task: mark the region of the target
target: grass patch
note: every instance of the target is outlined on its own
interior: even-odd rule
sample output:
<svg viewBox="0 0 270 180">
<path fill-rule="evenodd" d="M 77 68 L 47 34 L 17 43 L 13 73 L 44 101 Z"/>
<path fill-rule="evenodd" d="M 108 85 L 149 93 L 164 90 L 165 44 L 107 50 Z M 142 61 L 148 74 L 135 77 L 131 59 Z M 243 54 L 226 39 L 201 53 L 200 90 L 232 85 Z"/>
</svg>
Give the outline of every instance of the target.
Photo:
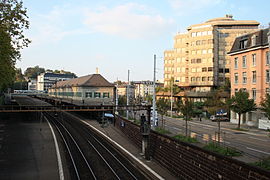
<svg viewBox="0 0 270 180">
<path fill-rule="evenodd" d="M 232 128 L 232 130 L 243 131 L 250 131 L 248 129 L 238 128 Z"/>
<path fill-rule="evenodd" d="M 157 127 L 156 126 L 155 131 L 156 131 L 161 134 L 171 134 L 171 132 L 170 131 L 163 128 Z"/>
<path fill-rule="evenodd" d="M 242 154 L 241 152 L 235 149 L 227 147 L 220 146 L 219 144 L 215 143 L 209 143 L 208 145 L 204 146 L 204 149 L 206 149 L 210 151 L 215 152 L 222 155 L 227 156 L 241 156 Z"/>
<path fill-rule="evenodd" d="M 174 115 L 171 117 L 176 118 L 183 118 L 185 116 L 179 115 Z"/>
<path fill-rule="evenodd" d="M 191 137 L 178 134 L 179 135 L 174 136 L 173 138 L 177 139 L 184 142 L 191 143 L 196 143 L 199 141 L 195 138 L 193 138 Z"/>
<path fill-rule="evenodd" d="M 267 170 L 270 170 L 270 157 L 269 157 L 267 158 L 266 158 L 260 161 L 252 163 L 251 164 L 259 167 Z"/>
</svg>

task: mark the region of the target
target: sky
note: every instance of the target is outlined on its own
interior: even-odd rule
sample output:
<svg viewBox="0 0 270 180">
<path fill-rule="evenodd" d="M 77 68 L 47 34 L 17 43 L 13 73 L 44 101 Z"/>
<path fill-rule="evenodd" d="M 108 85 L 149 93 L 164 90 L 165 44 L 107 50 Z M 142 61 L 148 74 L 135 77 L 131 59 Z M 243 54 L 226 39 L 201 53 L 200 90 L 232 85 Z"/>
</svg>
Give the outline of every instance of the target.
<svg viewBox="0 0 270 180">
<path fill-rule="evenodd" d="M 147 80 L 153 80 L 154 53 L 157 57 L 157 69 L 156 73 L 157 79 L 163 78 L 163 54 L 164 50 L 173 49 L 173 38 L 177 32 L 184 33 L 187 27 L 193 24 L 198 24 L 217 17 L 223 17 L 227 14 L 232 14 L 234 19 L 239 20 L 256 20 L 266 27 L 270 21 L 268 8 L 270 5 L 270 0 L 260 0 L 259 2 L 252 0 L 135 0 L 133 1 L 127 0 L 23 0 L 24 7 L 27 8 L 30 24 L 30 28 L 23 33 L 33 41 L 30 45 L 22 50 L 22 56 L 21 60 L 17 62 L 16 67 L 25 71 L 27 67 L 33 67 L 37 65 L 46 69 L 71 71 L 80 76 L 96 73 L 97 66 L 99 69 L 99 73 L 112 82 L 117 80 L 127 81 L 128 77 L 128 70 L 130 70 L 130 80 L 134 81 Z"/>
</svg>

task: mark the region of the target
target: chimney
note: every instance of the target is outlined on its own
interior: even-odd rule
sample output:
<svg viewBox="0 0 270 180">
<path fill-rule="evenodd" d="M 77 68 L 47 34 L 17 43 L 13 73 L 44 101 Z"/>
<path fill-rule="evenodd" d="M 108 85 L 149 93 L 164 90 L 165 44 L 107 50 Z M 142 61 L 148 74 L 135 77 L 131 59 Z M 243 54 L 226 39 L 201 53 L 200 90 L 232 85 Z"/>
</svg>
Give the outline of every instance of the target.
<svg viewBox="0 0 270 180">
<path fill-rule="evenodd" d="M 96 74 L 99 74 L 99 69 L 100 68 L 96 67 Z"/>
</svg>

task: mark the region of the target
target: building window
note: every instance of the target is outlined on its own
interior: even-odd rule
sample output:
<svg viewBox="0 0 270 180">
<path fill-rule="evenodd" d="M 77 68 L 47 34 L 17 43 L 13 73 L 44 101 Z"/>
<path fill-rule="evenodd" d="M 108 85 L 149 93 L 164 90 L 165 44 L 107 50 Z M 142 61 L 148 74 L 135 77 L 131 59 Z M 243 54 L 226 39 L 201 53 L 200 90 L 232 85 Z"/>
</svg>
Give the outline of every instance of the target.
<svg viewBox="0 0 270 180">
<path fill-rule="evenodd" d="M 251 46 L 255 46 L 256 44 L 256 35 L 253 35 L 251 38 Z"/>
<path fill-rule="evenodd" d="M 248 41 L 246 38 L 245 40 L 241 40 L 240 42 L 239 49 L 243 49 L 246 48 L 247 44 L 247 40 Z"/>
<path fill-rule="evenodd" d="M 270 89 L 268 88 L 266 88 L 266 94 L 270 94 Z"/>
<path fill-rule="evenodd" d="M 254 88 L 252 88 L 252 97 L 255 101 L 256 99 L 256 89 Z"/>
<path fill-rule="evenodd" d="M 235 57 L 234 62 L 234 68 L 237 69 L 238 67 L 238 57 Z"/>
<path fill-rule="evenodd" d="M 195 81 L 195 77 L 191 77 L 191 82 L 194 82 Z"/>
<path fill-rule="evenodd" d="M 99 92 L 95 92 L 94 94 L 94 98 L 100 98 L 101 97 L 101 93 Z"/>
<path fill-rule="evenodd" d="M 208 81 L 213 81 L 213 77 L 209 76 L 208 79 Z"/>
<path fill-rule="evenodd" d="M 252 83 L 256 83 L 256 71 L 252 71 Z"/>
<path fill-rule="evenodd" d="M 198 83 L 200 81 L 200 77 L 197 77 L 196 80 Z"/>
<path fill-rule="evenodd" d="M 266 70 L 266 82 L 269 83 L 270 79 L 270 71 L 268 70 Z"/>
<path fill-rule="evenodd" d="M 247 63 L 246 56 L 243 56 L 242 63 L 242 67 L 245 68 L 247 67 Z"/>
<path fill-rule="evenodd" d="M 202 77 L 202 81 L 206 81 L 206 77 Z"/>
<path fill-rule="evenodd" d="M 234 75 L 234 79 L 235 81 L 234 80 L 235 84 L 238 84 L 238 73 L 235 73 Z"/>
<path fill-rule="evenodd" d="M 256 66 L 256 54 L 252 54 L 252 65 L 255 66 Z"/>
<path fill-rule="evenodd" d="M 207 72 L 207 68 L 205 67 L 203 67 L 202 70 L 202 72 Z"/>
<path fill-rule="evenodd" d="M 235 93 L 239 91 L 238 90 L 236 87 L 235 92 Z"/>
<path fill-rule="evenodd" d="M 208 72 L 212 72 L 213 71 L 213 67 L 208 67 Z"/>
<path fill-rule="evenodd" d="M 242 88 L 243 93 L 244 92 L 247 92 L 247 89 L 246 88 Z"/>
<path fill-rule="evenodd" d="M 247 73 L 245 72 L 242 73 L 243 79 L 243 84 L 246 84 L 247 82 Z"/>
<path fill-rule="evenodd" d="M 92 98 L 92 92 L 86 92 L 85 95 L 86 98 Z"/>
<path fill-rule="evenodd" d="M 109 98 L 109 93 L 108 92 L 104 92 L 103 94 L 103 98 Z"/>
<path fill-rule="evenodd" d="M 266 64 L 269 65 L 270 64 L 269 51 L 267 51 L 266 54 Z"/>
</svg>

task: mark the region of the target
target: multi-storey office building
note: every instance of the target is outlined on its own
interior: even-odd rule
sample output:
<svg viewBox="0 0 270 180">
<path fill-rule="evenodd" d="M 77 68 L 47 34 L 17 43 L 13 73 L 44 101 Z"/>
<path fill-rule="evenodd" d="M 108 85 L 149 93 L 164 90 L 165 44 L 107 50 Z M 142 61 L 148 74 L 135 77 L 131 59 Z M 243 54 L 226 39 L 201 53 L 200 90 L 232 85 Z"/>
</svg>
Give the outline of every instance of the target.
<svg viewBox="0 0 270 180">
<path fill-rule="evenodd" d="M 193 25 L 187 28 L 187 32 L 182 34 L 177 34 L 174 38 L 174 49 L 165 51 L 164 54 L 164 85 L 169 87 L 173 78 L 174 83 L 189 90 L 198 91 L 209 91 L 214 87 L 223 85 L 226 79 L 230 79 L 230 59 L 227 54 L 230 50 L 235 38 L 236 37 L 243 34 L 252 32 L 258 28 L 259 23 L 256 21 L 234 20 L 231 15 L 226 15 L 226 17 L 212 19 L 205 22 L 205 23 Z"/>
<path fill-rule="evenodd" d="M 270 67 L 269 48 L 269 44 L 268 40 L 269 36 L 269 28 L 267 29 L 259 30 L 253 33 L 247 34 L 236 38 L 231 50 L 228 54 L 231 56 L 231 95 L 235 95 L 235 93 L 241 89 L 248 92 L 250 98 L 253 98 L 258 108 L 261 102 L 265 97 L 266 93 L 269 93 L 270 85 L 270 72 L 269 65 Z M 253 125 L 258 123 L 258 119 L 263 115 L 258 111 L 254 112 L 251 112 L 242 117 L 242 122 Z M 236 113 L 232 112 L 231 115 L 231 120 L 236 122 L 238 118 Z"/>
<path fill-rule="evenodd" d="M 76 77 L 72 74 L 60 74 L 47 72 L 45 73 L 41 73 L 37 78 L 37 90 L 42 91 L 48 92 L 48 89 L 52 87 L 55 83 L 59 81 L 63 81 L 75 78 Z"/>
</svg>

